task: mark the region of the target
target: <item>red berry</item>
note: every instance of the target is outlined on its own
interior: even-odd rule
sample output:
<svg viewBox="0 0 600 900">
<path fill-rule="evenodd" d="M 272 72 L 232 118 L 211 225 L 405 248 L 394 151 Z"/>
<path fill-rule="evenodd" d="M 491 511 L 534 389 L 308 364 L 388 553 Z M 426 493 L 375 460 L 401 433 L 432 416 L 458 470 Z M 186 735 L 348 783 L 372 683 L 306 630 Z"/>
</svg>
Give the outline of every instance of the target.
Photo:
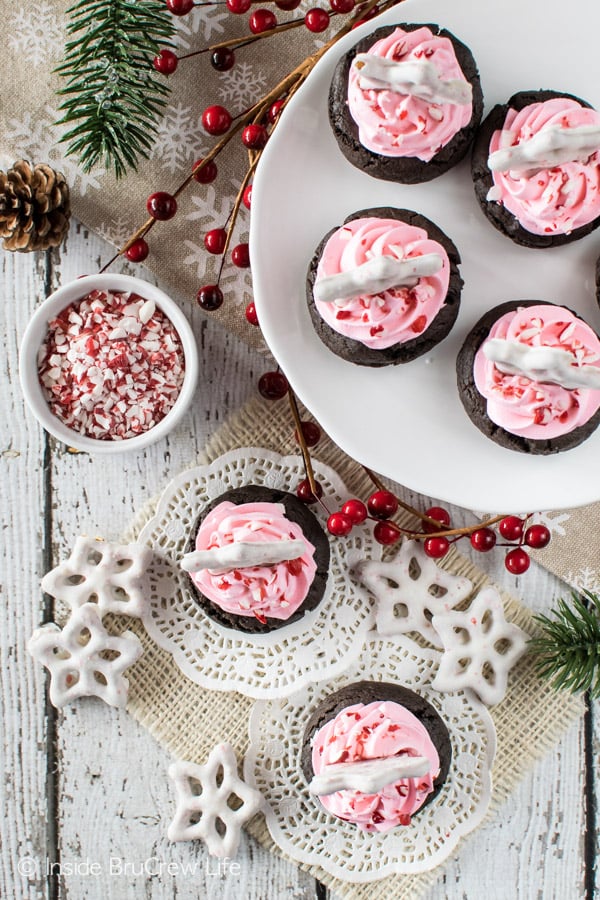
<svg viewBox="0 0 600 900">
<path fill-rule="evenodd" d="M 384 490 L 377 490 L 368 499 L 367 504 L 369 512 L 373 517 L 380 519 L 388 519 L 396 513 L 398 508 L 398 502 L 396 498 L 390 491 Z"/>
<path fill-rule="evenodd" d="M 277 20 L 275 15 L 270 9 L 261 8 L 251 13 L 249 17 L 249 25 L 250 31 L 254 34 L 258 34 L 275 28 L 277 24 Z"/>
<path fill-rule="evenodd" d="M 194 0 L 166 0 L 166 5 L 170 12 L 176 16 L 183 16 L 189 13 L 194 8 Z"/>
<path fill-rule="evenodd" d="M 234 247 L 231 254 L 231 258 L 234 265 L 240 268 L 248 268 L 250 264 L 249 247 L 248 243 L 240 243 Z"/>
<path fill-rule="evenodd" d="M 243 193 L 243 202 L 247 209 L 251 209 L 251 202 L 253 185 L 249 184 L 245 189 Z"/>
<path fill-rule="evenodd" d="M 207 311 L 214 311 L 222 305 L 223 301 L 223 294 L 218 285 L 208 285 L 201 288 L 197 294 L 197 304 Z"/>
<path fill-rule="evenodd" d="M 332 10 L 337 13 L 346 14 L 350 12 L 354 9 L 355 5 L 355 0 L 330 0 L 330 5 Z"/>
<path fill-rule="evenodd" d="M 316 423 L 309 421 L 305 421 L 301 423 L 302 431 L 306 445 L 309 447 L 315 446 L 321 438 L 321 429 Z M 296 442 L 299 442 L 297 428 L 294 433 Z"/>
<path fill-rule="evenodd" d="M 327 528 L 330 533 L 335 536 L 346 536 L 351 532 L 353 525 L 352 519 L 348 516 L 341 512 L 337 512 L 330 515 L 327 521 Z"/>
<path fill-rule="evenodd" d="M 527 552 L 520 547 L 517 547 L 508 552 L 505 558 L 505 565 L 508 571 L 515 575 L 523 574 L 529 568 L 530 562 L 530 558 Z"/>
<path fill-rule="evenodd" d="M 219 105 L 213 105 L 206 108 L 202 114 L 202 124 L 206 132 L 212 135 L 216 136 L 225 134 L 229 129 L 233 120 L 227 109 Z"/>
<path fill-rule="evenodd" d="M 488 552 L 496 545 L 496 533 L 491 528 L 485 527 L 473 531 L 470 536 L 470 541 L 473 548 L 480 552 Z"/>
<path fill-rule="evenodd" d="M 383 545 L 391 545 L 397 542 L 401 537 L 401 532 L 399 528 L 391 522 L 383 521 L 378 521 L 374 527 L 373 536 L 377 542 Z"/>
<path fill-rule="evenodd" d="M 212 182 L 216 179 L 218 172 L 217 166 L 214 161 L 210 160 L 200 169 L 197 169 L 203 159 L 198 159 L 194 164 L 193 168 L 194 172 L 193 177 L 198 183 L 207 184 Z"/>
<path fill-rule="evenodd" d="M 513 515 L 514 516 L 508 516 L 501 520 L 498 526 L 500 533 L 506 540 L 512 541 L 516 541 L 521 539 L 523 532 L 523 520 L 518 517 Z"/>
<path fill-rule="evenodd" d="M 275 4 L 280 10 L 285 11 L 292 11 L 296 9 L 301 4 L 302 0 L 275 0 Z"/>
<path fill-rule="evenodd" d="M 281 111 L 285 104 L 285 100 L 281 99 L 274 102 L 269 108 L 267 116 L 270 123 L 273 124 L 277 119 Z"/>
<path fill-rule="evenodd" d="M 242 132 L 242 142 L 248 149 L 259 150 L 263 149 L 268 139 L 268 132 L 264 126 L 257 124 L 250 124 L 245 127 Z"/>
<path fill-rule="evenodd" d="M 145 260 L 149 253 L 149 248 L 147 243 L 143 238 L 139 238 L 132 243 L 125 252 L 125 256 L 132 262 L 141 262 Z"/>
<path fill-rule="evenodd" d="M 235 14 L 243 14 L 247 12 L 250 8 L 252 4 L 252 0 L 226 0 L 226 4 L 229 11 Z"/>
<path fill-rule="evenodd" d="M 170 75 L 176 71 L 178 64 L 178 58 L 175 53 L 167 49 L 162 49 L 158 55 L 153 60 L 153 67 L 162 74 L 166 75 Z"/>
<path fill-rule="evenodd" d="M 272 371 L 263 374 L 260 378 L 258 384 L 259 393 L 266 399 L 273 400 L 278 400 L 285 396 L 288 391 L 289 387 L 288 381 L 283 373 L 276 371 Z"/>
<path fill-rule="evenodd" d="M 259 323 L 254 302 L 250 302 L 246 307 L 245 312 L 245 316 L 247 320 L 251 325 L 258 326 Z"/>
<path fill-rule="evenodd" d="M 154 219 L 163 221 L 171 219 L 177 213 L 177 202 L 174 196 L 166 192 L 155 192 L 148 197 L 146 206 L 149 214 Z"/>
<path fill-rule="evenodd" d="M 368 515 L 367 509 L 364 503 L 357 499 L 350 499 L 343 504 L 341 511 L 351 519 L 354 524 L 360 524 L 365 521 Z"/>
<path fill-rule="evenodd" d="M 430 537 L 425 540 L 423 545 L 425 554 L 430 557 L 436 559 L 445 556 L 449 549 L 450 543 L 446 537 Z"/>
<path fill-rule="evenodd" d="M 526 530 L 524 539 L 526 544 L 532 548 L 536 549 L 540 549 L 546 546 L 549 542 L 551 538 L 550 530 L 543 524 L 534 524 Z"/>
<path fill-rule="evenodd" d="M 435 506 L 425 510 L 424 514 L 440 523 L 440 527 L 425 522 L 423 526 L 424 532 L 431 533 L 442 530 L 450 527 L 450 516 L 447 510 L 439 506 Z"/>
<path fill-rule="evenodd" d="M 299 484 L 296 490 L 297 497 L 303 502 L 307 504 L 311 504 L 317 502 L 317 500 L 321 498 L 323 494 L 323 488 L 319 482 L 315 482 L 316 495 L 313 493 L 308 479 L 304 479 Z"/>
<path fill-rule="evenodd" d="M 234 66 L 235 60 L 235 54 L 233 50 L 227 47 L 221 47 L 216 49 L 212 52 L 210 60 L 213 68 L 218 71 L 228 71 Z"/>
<path fill-rule="evenodd" d="M 225 229 L 221 228 L 216 228 L 207 232 L 204 237 L 204 244 L 207 251 L 214 254 L 221 254 L 223 252 L 227 238 L 227 233 Z"/>
<path fill-rule="evenodd" d="M 322 32 L 328 28 L 330 23 L 330 18 L 329 14 L 326 10 L 319 8 L 313 8 L 306 13 L 304 21 L 307 29 L 314 33 L 318 33 Z"/>
</svg>

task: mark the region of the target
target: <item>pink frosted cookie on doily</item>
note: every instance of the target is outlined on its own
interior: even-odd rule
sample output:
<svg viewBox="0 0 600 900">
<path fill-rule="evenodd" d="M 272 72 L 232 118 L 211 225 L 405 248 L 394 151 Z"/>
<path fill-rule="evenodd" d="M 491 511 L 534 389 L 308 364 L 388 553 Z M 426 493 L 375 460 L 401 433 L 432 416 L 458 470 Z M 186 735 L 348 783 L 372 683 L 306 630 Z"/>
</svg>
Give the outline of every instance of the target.
<svg viewBox="0 0 600 900">
<path fill-rule="evenodd" d="M 410 184 L 429 181 L 451 168 L 466 155 L 481 118 L 483 101 L 477 67 L 470 50 L 450 32 L 436 25 L 411 23 L 380 28 L 356 44 L 339 62 L 334 72 L 329 95 L 329 119 L 340 150 L 353 165 L 376 178 Z"/>
<path fill-rule="evenodd" d="M 294 494 L 251 484 L 225 493 L 205 507 L 192 532 L 182 564 L 189 577 L 195 596 L 206 613 L 224 626 L 251 633 L 264 633 L 296 621 L 319 604 L 327 583 L 330 553 L 328 538 L 312 512 Z"/>
<path fill-rule="evenodd" d="M 313 712 L 306 726 L 301 756 L 301 766 L 309 787 L 329 813 L 367 832 L 386 832 L 396 827 L 410 825 L 413 816 L 434 799 L 442 787 L 449 771 L 452 753 L 447 729 L 441 717 L 423 697 L 399 685 L 364 681 L 348 685 L 325 698 Z"/>
</svg>

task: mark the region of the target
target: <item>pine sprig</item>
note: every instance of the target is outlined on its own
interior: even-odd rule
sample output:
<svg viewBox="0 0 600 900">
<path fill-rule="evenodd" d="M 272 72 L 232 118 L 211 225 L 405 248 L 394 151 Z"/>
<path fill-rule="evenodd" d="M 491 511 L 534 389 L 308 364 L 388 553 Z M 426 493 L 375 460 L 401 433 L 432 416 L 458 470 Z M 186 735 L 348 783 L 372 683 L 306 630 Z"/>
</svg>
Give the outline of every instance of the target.
<svg viewBox="0 0 600 900">
<path fill-rule="evenodd" d="M 559 600 L 558 608 L 553 611 L 554 619 L 539 614 L 534 617 L 542 627 L 543 635 L 530 641 L 529 647 L 539 657 L 536 661 L 536 669 L 539 676 L 550 681 L 556 690 L 565 690 L 571 692 L 588 691 L 593 699 L 600 697 L 600 597 L 584 589 L 583 594 L 587 603 L 581 597 L 573 592 L 570 604 L 563 599 Z"/>
<path fill-rule="evenodd" d="M 64 114 L 57 124 L 74 125 L 60 140 L 68 142 L 67 154 L 78 156 L 85 172 L 100 162 L 113 169 L 118 178 L 124 175 L 128 168 L 136 169 L 139 156 L 148 158 L 169 89 L 154 73 L 152 61 L 163 47 L 170 46 L 174 31 L 172 20 L 165 3 L 158 0 L 81 0 L 68 10 L 70 17 L 68 32 L 72 39 L 66 44 L 64 61 L 55 71 L 66 80 L 66 85 L 57 92 L 66 98 L 59 108 Z"/>
</svg>

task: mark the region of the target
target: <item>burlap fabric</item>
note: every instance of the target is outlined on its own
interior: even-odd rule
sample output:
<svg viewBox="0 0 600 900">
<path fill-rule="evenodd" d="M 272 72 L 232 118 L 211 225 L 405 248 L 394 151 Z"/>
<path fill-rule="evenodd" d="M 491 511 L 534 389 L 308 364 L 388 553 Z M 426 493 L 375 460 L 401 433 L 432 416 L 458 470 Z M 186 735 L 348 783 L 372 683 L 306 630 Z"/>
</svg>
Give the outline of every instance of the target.
<svg viewBox="0 0 600 900">
<path fill-rule="evenodd" d="M 130 698 L 128 709 L 175 757 L 201 762 L 219 740 L 231 742 L 240 756 L 246 751 L 247 737 L 243 722 L 248 720 L 253 701 L 238 694 L 208 691 L 189 681 L 179 670 L 169 655 L 150 641 L 139 622 L 126 625 L 137 631 L 145 645 L 144 655 L 130 672 Z M 504 801 L 528 768 L 548 751 L 566 729 L 583 713 L 583 699 L 555 693 L 536 678 L 531 660 L 526 655 L 512 672 L 505 701 L 490 710 L 498 732 L 498 751 L 493 771 L 494 785 L 492 810 Z M 285 454 L 296 453 L 291 415 L 285 402 L 271 404 L 255 399 L 241 409 L 214 434 L 200 459 L 192 464 L 210 462 L 226 451 L 243 446 L 260 446 Z M 319 868 L 308 868 L 310 872 L 342 897 L 352 900 L 415 900 L 440 876 L 441 868 L 419 876 L 394 876 L 368 885 L 351 885 L 334 878 Z M 327 439 L 319 441 L 317 457 L 339 473 L 352 494 L 363 497 L 368 493 L 370 483 L 360 468 Z M 477 589 L 487 581 L 485 574 L 454 551 L 443 563 L 449 571 L 469 577 Z M 516 599 L 504 595 L 507 617 L 532 635 L 537 631 L 531 615 Z M 248 829 L 263 846 L 277 853 L 262 817 L 256 817 Z M 153 512 L 156 500 L 138 516 L 126 538 L 132 540 Z M 468 836 L 458 849 L 459 854 L 468 842 Z"/>
</svg>

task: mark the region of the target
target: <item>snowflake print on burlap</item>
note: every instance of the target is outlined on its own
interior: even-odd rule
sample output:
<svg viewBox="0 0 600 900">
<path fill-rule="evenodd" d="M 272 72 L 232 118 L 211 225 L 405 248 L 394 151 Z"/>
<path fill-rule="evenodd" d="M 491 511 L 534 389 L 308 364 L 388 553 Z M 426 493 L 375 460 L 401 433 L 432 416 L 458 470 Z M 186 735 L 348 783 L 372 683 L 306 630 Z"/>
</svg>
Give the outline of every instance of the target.
<svg viewBox="0 0 600 900">
<path fill-rule="evenodd" d="M 487 706 L 497 704 L 503 699 L 506 691 L 509 671 L 525 651 L 528 635 L 516 625 L 506 621 L 501 596 L 494 587 L 489 586 L 482 589 L 466 610 L 448 612 L 433 617 L 432 624 L 442 639 L 444 650 L 439 669 L 431 686 L 438 691 L 448 692 L 471 688 Z"/>
<path fill-rule="evenodd" d="M 206 153 L 206 134 L 202 126 L 201 115 L 198 111 L 179 103 L 175 106 L 169 106 L 161 119 L 153 145 L 151 159 L 158 161 L 162 168 L 172 174 L 187 167 L 189 162 L 193 162 Z"/>
<path fill-rule="evenodd" d="M 16 155 L 34 160 L 42 160 L 64 174 L 72 192 L 75 188 L 82 197 L 89 189 L 100 190 L 100 180 L 105 174 L 105 170 L 98 166 L 91 172 L 84 172 L 74 156 L 66 156 L 66 144 L 59 143 L 61 136 L 66 133 L 68 127 L 53 124 L 60 118 L 60 113 L 51 107 L 47 107 L 35 114 L 24 112 L 22 118 L 10 118 L 3 138 L 14 146 Z"/>
<path fill-rule="evenodd" d="M 141 656 L 143 648 L 139 638 L 132 632 L 127 631 L 118 637 L 111 635 L 104 627 L 96 604 L 86 604 L 73 611 L 64 628 L 60 629 L 55 623 L 49 623 L 35 630 L 26 646 L 34 658 L 48 669 L 50 676 L 49 692 L 51 703 L 56 707 L 61 707 L 83 696 L 96 696 L 111 706 L 124 707 L 127 701 L 129 683 L 122 673 Z"/>
<path fill-rule="evenodd" d="M 121 215 L 106 221 L 95 227 L 95 232 L 102 238 L 113 245 L 117 247 L 123 246 L 131 236 L 136 227 L 134 221 L 128 221 Z"/>
<path fill-rule="evenodd" d="M 57 13 L 56 7 L 46 2 L 40 3 L 31 3 L 27 6 L 22 6 L 15 10 L 7 21 L 9 27 L 8 36 L 8 48 L 13 51 L 23 60 L 30 64 L 35 68 L 43 64 L 48 64 L 61 57 L 65 40 L 65 31 L 64 20 Z"/>
<path fill-rule="evenodd" d="M 561 512 L 556 513 L 548 511 L 533 514 L 528 524 L 532 523 L 545 525 L 551 533 L 563 537 L 567 534 L 563 525 L 572 517 L 569 513 Z"/>
<path fill-rule="evenodd" d="M 187 761 L 177 761 L 169 767 L 169 776 L 174 782 L 176 794 L 176 811 L 167 833 L 168 839 L 174 842 L 200 839 L 205 843 L 210 854 L 219 857 L 233 857 L 238 850 L 242 826 L 257 813 L 264 803 L 260 792 L 247 785 L 238 775 L 237 760 L 231 744 L 223 743 L 215 746 L 204 764 L 198 764 Z"/>
<path fill-rule="evenodd" d="M 217 5 L 207 5 L 203 6 L 196 6 L 186 17 L 176 17 L 174 24 L 176 25 L 175 42 L 176 46 L 183 49 L 190 49 L 193 42 L 189 39 L 194 35 L 200 33 L 204 41 L 210 41 L 213 36 L 223 35 L 225 30 L 224 25 L 232 17 L 226 12 L 220 11 Z"/>
<path fill-rule="evenodd" d="M 43 577 L 41 584 L 43 590 L 52 596 L 65 602 L 73 609 L 92 603 L 96 604 L 101 616 L 108 612 L 139 618 L 143 614 L 146 602 L 147 588 L 145 576 L 152 557 L 151 549 L 138 543 L 120 545 L 79 536 L 69 558 L 54 568 Z"/>
<path fill-rule="evenodd" d="M 253 105 L 266 92 L 266 79 L 263 73 L 257 71 L 253 65 L 245 62 L 240 62 L 222 76 L 218 93 L 221 102 L 231 111 L 240 113 Z"/>
<path fill-rule="evenodd" d="M 473 586 L 469 579 L 453 575 L 441 569 L 432 559 L 427 556 L 419 542 L 405 540 L 393 560 L 387 561 L 364 560 L 355 567 L 354 573 L 362 583 L 373 595 L 376 601 L 376 627 L 380 635 L 404 634 L 414 632 L 419 634 L 436 647 L 443 646 L 432 624 L 432 616 L 452 609 L 469 596 Z"/>
<path fill-rule="evenodd" d="M 600 593 L 600 573 L 588 566 L 580 568 L 577 572 L 571 570 L 563 576 L 565 581 L 578 591 L 588 591 L 596 594 Z"/>
</svg>

